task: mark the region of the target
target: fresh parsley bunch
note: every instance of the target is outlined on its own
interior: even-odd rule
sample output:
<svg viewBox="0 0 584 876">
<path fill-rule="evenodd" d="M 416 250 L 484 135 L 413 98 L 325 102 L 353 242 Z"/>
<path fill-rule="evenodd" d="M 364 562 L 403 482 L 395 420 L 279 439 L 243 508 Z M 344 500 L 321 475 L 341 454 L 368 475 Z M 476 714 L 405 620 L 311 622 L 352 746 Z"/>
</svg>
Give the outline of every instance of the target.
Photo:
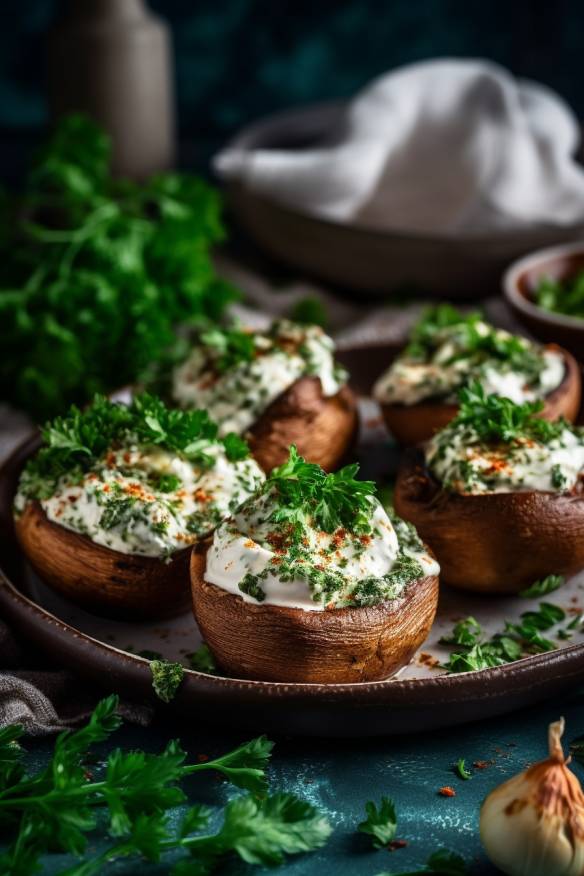
<svg viewBox="0 0 584 876">
<path fill-rule="evenodd" d="M 174 327 L 198 316 L 218 319 L 228 302 L 237 297 L 235 291 L 217 277 L 210 256 L 210 246 L 224 237 L 217 192 L 192 175 L 163 173 L 143 183 L 112 179 L 109 171 L 110 143 L 104 132 L 88 119 L 77 115 L 65 118 L 33 162 L 20 197 L 0 200 L 0 239 L 2 271 L 0 282 L 0 398 L 26 410 L 41 419 L 61 411 L 72 402 L 81 402 L 133 380 L 174 341 Z"/>
<path fill-rule="evenodd" d="M 278 507 L 273 516 L 274 522 L 289 523 L 300 530 L 309 518 L 325 532 L 331 532 L 340 527 L 345 527 L 353 531 L 365 532 L 370 530 L 370 515 L 375 502 L 375 482 L 357 480 L 358 464 L 348 465 L 336 472 L 328 474 L 318 465 L 307 461 L 298 454 L 296 446 L 291 445 L 288 461 L 273 470 L 266 482 L 264 491 L 276 490 L 278 498 Z"/>
<path fill-rule="evenodd" d="M 121 723 L 116 714 L 117 697 L 111 696 L 98 705 L 87 726 L 76 732 L 66 731 L 58 737 L 49 765 L 32 776 L 25 773 L 19 739 L 24 729 L 17 724 L 0 731 L 0 825 L 15 839 L 0 859 L 0 872 L 25 876 L 38 872 L 40 856 L 50 851 L 63 852 L 79 857 L 86 854 L 88 842 L 105 833 L 113 839 L 110 848 L 96 857 L 91 857 L 65 871 L 70 876 L 91 876 L 103 873 L 111 861 L 138 855 L 156 863 L 172 851 L 174 866 L 167 870 L 176 876 L 206 876 L 234 854 L 247 863 L 274 866 L 282 863 L 286 854 L 296 854 L 322 847 L 332 831 L 328 821 L 310 804 L 290 794 L 267 795 L 266 769 L 274 743 L 261 736 L 214 760 L 186 765 L 185 754 L 177 741 L 171 741 L 160 755 L 113 749 L 94 778 L 88 773 L 86 761 L 92 747 L 108 739 Z M 230 800 L 223 809 L 221 825 L 215 831 L 208 828 L 214 810 L 196 803 L 179 817 L 170 811 L 187 801 L 179 783 L 188 775 L 209 770 L 219 771 L 230 783 L 249 792 Z"/>
<path fill-rule="evenodd" d="M 54 485 L 63 474 L 75 471 L 85 472 L 113 446 L 134 443 L 145 446 L 160 446 L 204 466 L 209 460 L 208 451 L 211 444 L 221 442 L 230 461 L 243 460 L 249 453 L 248 444 L 241 438 L 232 432 L 220 440 L 217 426 L 203 410 L 184 410 L 168 408 L 161 399 L 146 393 L 133 396 L 130 406 L 113 402 L 103 396 L 96 395 L 92 404 L 82 410 L 73 405 L 65 416 L 55 418 L 47 423 L 42 431 L 43 445 L 37 454 L 27 464 L 25 471 L 26 491 L 28 495 L 42 498 L 46 491 L 49 496 Z"/>
</svg>

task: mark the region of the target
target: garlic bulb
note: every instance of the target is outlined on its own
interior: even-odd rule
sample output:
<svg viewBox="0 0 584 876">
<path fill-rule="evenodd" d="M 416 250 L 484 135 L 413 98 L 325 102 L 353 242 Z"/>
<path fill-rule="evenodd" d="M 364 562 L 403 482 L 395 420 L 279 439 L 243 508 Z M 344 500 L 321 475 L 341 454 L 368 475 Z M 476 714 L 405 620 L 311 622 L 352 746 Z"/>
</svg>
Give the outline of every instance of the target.
<svg viewBox="0 0 584 876">
<path fill-rule="evenodd" d="M 549 726 L 549 757 L 504 783 L 489 794 L 482 805 L 480 817 L 480 835 L 485 850 L 492 863 L 509 876 L 581 876 L 584 872 L 584 795 L 579 781 L 568 768 L 561 745 L 564 723 L 562 718 Z"/>
</svg>

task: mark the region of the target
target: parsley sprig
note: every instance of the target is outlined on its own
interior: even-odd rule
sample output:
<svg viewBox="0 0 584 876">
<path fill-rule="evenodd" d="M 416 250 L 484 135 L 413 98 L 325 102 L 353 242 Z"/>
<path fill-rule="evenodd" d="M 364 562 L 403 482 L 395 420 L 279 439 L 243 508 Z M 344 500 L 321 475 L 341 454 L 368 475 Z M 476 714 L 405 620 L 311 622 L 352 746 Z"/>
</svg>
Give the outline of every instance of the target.
<svg viewBox="0 0 584 876">
<path fill-rule="evenodd" d="M 461 389 L 459 393 L 460 408 L 456 417 L 446 429 L 454 431 L 469 426 L 478 437 L 479 441 L 486 443 L 510 443 L 521 437 L 529 438 L 546 443 L 561 435 L 568 425 L 563 418 L 552 423 L 537 416 L 543 410 L 543 402 L 527 402 L 520 404 L 515 403 L 509 399 L 486 393 L 480 383 L 475 382 L 468 387 Z"/>
<path fill-rule="evenodd" d="M 358 826 L 358 831 L 367 834 L 372 837 L 372 841 L 373 847 L 377 849 L 385 847 L 395 838 L 397 827 L 397 816 L 394 803 L 390 798 L 383 796 L 380 803 L 379 807 L 372 801 L 367 802 L 365 807 L 366 817 Z"/>
<path fill-rule="evenodd" d="M 41 497 L 46 489 L 50 491 L 60 476 L 71 471 L 86 471 L 111 448 L 133 442 L 146 446 L 159 446 L 199 464 L 207 464 L 210 460 L 207 452 L 212 444 L 222 441 L 228 459 L 235 461 L 249 456 L 249 449 L 245 441 L 235 434 L 230 434 L 220 440 L 216 425 L 203 410 L 184 411 L 169 408 L 157 397 L 144 393 L 134 397 L 129 406 L 113 402 L 103 396 L 96 395 L 92 404 L 83 410 L 73 405 L 65 416 L 56 418 L 46 424 L 42 432 L 43 445 L 36 456 L 28 462 L 26 469 L 28 495 Z"/>
<path fill-rule="evenodd" d="M 173 876 L 205 876 L 234 853 L 247 863 L 271 866 L 282 863 L 285 855 L 314 850 L 325 843 L 331 831 L 328 821 L 312 805 L 290 794 L 267 795 L 266 769 L 273 744 L 262 736 L 217 759 L 194 764 L 185 764 L 185 755 L 177 741 L 171 741 L 160 755 L 113 749 L 96 778 L 89 776 L 85 764 L 88 753 L 95 744 L 103 742 L 120 726 L 115 695 L 100 702 L 85 728 L 74 732 L 66 731 L 57 738 L 53 755 L 46 767 L 33 775 L 26 775 L 18 742 L 23 728 L 15 725 L 0 731 L 0 822 L 11 830 L 15 840 L 0 858 L 0 871 L 25 876 L 38 872 L 39 857 L 51 850 L 79 856 L 86 854 L 88 840 L 104 829 L 114 842 L 105 852 L 65 871 L 71 876 L 90 876 L 102 873 L 110 861 L 136 855 L 158 862 L 169 852 L 174 852 Z M 189 775 L 208 770 L 217 771 L 232 783 L 250 793 L 233 799 L 224 808 L 222 826 L 215 832 L 200 833 L 207 827 L 213 810 L 201 805 L 192 806 L 177 823 L 168 812 L 187 800 L 179 782 Z M 176 861 L 176 851 L 186 853 Z"/>
<path fill-rule="evenodd" d="M 543 277 L 538 283 L 535 289 L 534 296 L 537 305 L 547 310 L 582 319 L 584 315 L 584 271 L 580 271 L 573 276 L 566 279 L 556 279 L 549 277 Z"/>
<path fill-rule="evenodd" d="M 278 499 L 278 506 L 272 518 L 275 522 L 289 524 L 294 528 L 302 529 L 310 518 L 317 527 L 326 532 L 333 532 L 340 527 L 349 528 L 356 532 L 368 532 L 370 528 L 370 516 L 375 503 L 375 482 L 356 480 L 359 469 L 358 464 L 348 465 L 336 472 L 328 474 L 318 465 L 307 461 L 298 454 L 296 446 L 291 445 L 288 461 L 272 471 L 265 484 L 264 493 L 275 489 Z"/>
</svg>

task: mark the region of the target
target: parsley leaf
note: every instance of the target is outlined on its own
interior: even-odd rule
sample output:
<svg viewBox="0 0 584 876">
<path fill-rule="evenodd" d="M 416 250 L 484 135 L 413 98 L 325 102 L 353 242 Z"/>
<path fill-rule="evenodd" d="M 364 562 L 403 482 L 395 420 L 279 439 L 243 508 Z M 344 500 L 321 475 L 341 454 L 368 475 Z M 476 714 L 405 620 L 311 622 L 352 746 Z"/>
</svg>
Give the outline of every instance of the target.
<svg viewBox="0 0 584 876">
<path fill-rule="evenodd" d="M 265 776 L 265 770 L 269 762 L 274 744 L 264 736 L 260 736 L 240 746 L 228 754 L 216 759 L 185 767 L 184 773 L 187 774 L 209 770 L 216 770 L 223 774 L 232 784 L 258 794 L 264 794 L 267 790 L 267 782 Z"/>
<path fill-rule="evenodd" d="M 298 455 L 296 447 L 292 444 L 288 460 L 272 471 L 264 486 L 264 492 L 275 489 L 278 495 L 279 507 L 274 516 L 276 522 L 288 522 L 294 526 L 301 525 L 307 516 L 311 516 L 317 526 L 326 532 L 333 532 L 336 528 L 345 526 L 356 531 L 366 532 L 370 528 L 369 519 L 375 500 L 374 496 L 376 487 L 374 482 L 355 480 L 359 469 L 358 464 L 348 465 L 336 472 L 328 474 L 318 465 L 307 461 Z"/>
<path fill-rule="evenodd" d="M 551 574 L 542 579 L 535 582 L 528 587 L 520 591 L 519 595 L 525 598 L 539 597 L 554 591 L 563 585 L 565 581 L 564 576 Z"/>
<path fill-rule="evenodd" d="M 418 869 L 397 874 L 383 873 L 378 874 L 378 876 L 424 876 L 424 874 L 430 874 L 434 876 L 467 876 L 470 872 L 463 858 L 457 854 L 444 849 L 440 849 L 429 857 L 425 865 Z"/>
<path fill-rule="evenodd" d="M 155 693 L 163 702 L 168 703 L 174 698 L 184 675 L 184 669 L 182 665 L 178 663 L 174 663 L 163 660 L 154 660 L 149 663 L 152 676 L 152 683 Z"/>
<path fill-rule="evenodd" d="M 216 663 L 212 653 L 206 643 L 202 643 L 196 651 L 186 655 L 190 662 L 191 668 L 197 671 L 209 674 L 214 674 L 218 672 Z"/>
<path fill-rule="evenodd" d="M 553 279 L 549 277 L 543 277 L 538 283 L 535 289 L 534 297 L 537 305 L 547 310 L 579 318 L 584 318 L 584 271 L 579 271 L 573 276 L 566 279 Z"/>
<path fill-rule="evenodd" d="M 358 825 L 358 830 L 373 837 L 373 844 L 374 848 L 379 849 L 385 847 L 394 839 L 397 828 L 397 817 L 393 801 L 389 797 L 382 796 L 379 808 L 371 801 L 367 802 L 365 808 L 367 818 Z"/>
<path fill-rule="evenodd" d="M 329 322 L 329 318 L 326 307 L 322 300 L 314 296 L 306 296 L 295 303 L 291 309 L 289 317 L 292 322 L 304 325 L 318 325 L 325 330 Z"/>
<path fill-rule="evenodd" d="M 0 729 L 0 793 L 7 787 L 20 781 L 24 774 L 24 768 L 22 762 L 22 749 L 18 740 L 20 739 L 24 732 L 24 727 L 20 724 L 14 724 Z"/>
<path fill-rule="evenodd" d="M 523 612 L 517 622 L 506 621 L 504 630 L 485 640 L 481 626 L 472 616 L 457 623 L 451 634 L 440 639 L 441 644 L 454 645 L 457 649 L 452 652 L 444 667 L 450 672 L 463 672 L 479 670 L 497 666 L 520 659 L 527 654 L 538 653 L 555 649 L 556 643 L 542 636 L 542 632 L 549 630 L 566 618 L 563 608 L 543 601 L 536 610 Z M 558 634 L 561 638 L 570 635 L 560 629 Z"/>
<path fill-rule="evenodd" d="M 545 443 L 559 436 L 568 425 L 562 418 L 552 423 L 537 416 L 543 408 L 543 402 L 526 402 L 518 405 L 509 399 L 491 394 L 486 394 L 480 383 L 474 382 L 469 386 L 461 389 L 459 393 L 460 408 L 457 416 L 446 429 L 456 429 L 460 427 L 471 427 L 481 441 L 488 443 L 504 442 L 509 443 L 520 437 L 529 437 Z"/>
<path fill-rule="evenodd" d="M 110 142 L 104 132 L 89 119 L 75 114 L 62 120 L 46 146 L 38 152 L 19 199 L 3 199 L 1 209 L 3 282 L 0 291 L 0 398 L 26 408 L 39 419 L 54 415 L 73 402 L 81 404 L 93 396 L 131 382 L 174 341 L 176 327 L 198 315 L 215 320 L 238 294 L 217 276 L 211 258 L 211 245 L 223 238 L 219 195 L 202 181 L 188 174 L 162 173 L 143 183 L 115 179 L 109 174 Z"/>
<path fill-rule="evenodd" d="M 221 372 L 228 371 L 243 362 L 251 362 L 257 353 L 253 334 L 237 328 L 224 328 L 214 327 L 202 333 L 200 338 L 201 342 L 211 349 L 214 355 L 214 367 Z"/>
<path fill-rule="evenodd" d="M 461 758 L 456 762 L 455 770 L 457 774 L 461 779 L 466 780 L 471 779 L 472 775 L 467 769 L 465 765 L 465 759 Z"/>
<path fill-rule="evenodd" d="M 482 629 L 479 623 L 472 617 L 470 616 L 456 623 L 450 635 L 441 637 L 440 642 L 443 644 L 449 644 L 462 645 L 466 647 L 471 647 L 477 643 L 482 633 Z"/>
</svg>

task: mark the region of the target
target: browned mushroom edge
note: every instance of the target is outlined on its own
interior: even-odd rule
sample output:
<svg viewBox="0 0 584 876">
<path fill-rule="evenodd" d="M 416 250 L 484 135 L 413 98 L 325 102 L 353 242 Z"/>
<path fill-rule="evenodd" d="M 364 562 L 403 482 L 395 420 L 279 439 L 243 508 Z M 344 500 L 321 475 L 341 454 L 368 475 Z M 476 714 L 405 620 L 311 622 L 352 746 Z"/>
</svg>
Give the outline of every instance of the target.
<svg viewBox="0 0 584 876">
<path fill-rule="evenodd" d="M 404 455 L 398 472 L 394 500 L 396 512 L 415 526 L 420 536 L 433 550 L 441 567 L 441 581 L 462 589 L 486 593 L 513 594 L 547 574 L 572 574 L 584 567 L 584 493 L 581 481 L 570 493 L 539 492 L 534 491 L 465 495 L 444 490 L 427 469 L 422 451 L 410 448 Z"/>
<path fill-rule="evenodd" d="M 37 500 L 28 502 L 22 514 L 15 518 L 15 530 L 18 540 L 30 563 L 38 573 L 53 589 L 73 602 L 91 611 L 111 617 L 132 619 L 167 618 L 186 612 L 190 605 L 189 566 L 190 546 L 174 553 L 169 561 L 153 557 L 125 554 L 98 544 L 86 536 L 66 528 L 49 520 Z"/>
<path fill-rule="evenodd" d="M 434 576 L 420 579 L 407 586 L 402 597 L 376 606 L 314 611 L 249 602 L 203 579 L 210 540 L 197 544 L 191 555 L 191 583 L 194 614 L 204 639 L 223 670 L 233 677 L 279 682 L 300 683 L 346 683 L 381 680 L 389 677 L 406 664 L 426 638 L 432 626 L 438 602 L 438 578 Z"/>
<path fill-rule="evenodd" d="M 300 455 L 330 471 L 336 468 L 342 463 L 354 444 L 358 428 L 357 402 L 352 391 L 348 386 L 343 386 L 339 392 L 331 397 L 323 396 L 320 378 L 304 376 L 297 381 L 263 412 L 247 436 L 253 456 L 264 471 L 268 472 L 288 459 L 290 445 L 295 444 Z"/>
</svg>

